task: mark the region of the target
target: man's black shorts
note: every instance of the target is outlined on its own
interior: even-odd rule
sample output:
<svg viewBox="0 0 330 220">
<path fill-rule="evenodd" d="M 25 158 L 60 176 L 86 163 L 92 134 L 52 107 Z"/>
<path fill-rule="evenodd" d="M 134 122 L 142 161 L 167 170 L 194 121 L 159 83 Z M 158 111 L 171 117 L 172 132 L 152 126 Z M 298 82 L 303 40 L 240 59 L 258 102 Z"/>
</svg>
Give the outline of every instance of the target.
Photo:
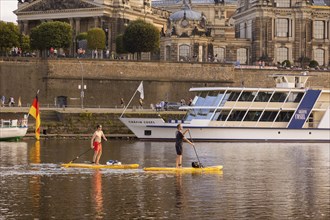
<svg viewBox="0 0 330 220">
<path fill-rule="evenodd" d="M 182 145 L 175 145 L 177 155 L 182 155 Z"/>
</svg>

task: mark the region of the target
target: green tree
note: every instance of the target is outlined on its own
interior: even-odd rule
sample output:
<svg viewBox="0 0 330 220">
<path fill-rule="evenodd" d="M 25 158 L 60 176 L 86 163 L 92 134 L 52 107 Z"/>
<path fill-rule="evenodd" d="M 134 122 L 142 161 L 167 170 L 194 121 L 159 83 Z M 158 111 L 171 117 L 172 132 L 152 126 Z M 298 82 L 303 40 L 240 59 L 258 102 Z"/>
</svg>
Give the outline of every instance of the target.
<svg viewBox="0 0 330 220">
<path fill-rule="evenodd" d="M 21 47 L 23 53 L 30 52 L 30 37 L 27 35 L 22 34 L 21 37 L 21 43 L 20 47 Z"/>
<path fill-rule="evenodd" d="M 36 27 L 31 30 L 30 39 L 32 48 L 44 51 L 45 50 L 49 50 L 51 47 L 56 48 L 68 48 L 71 44 L 72 35 L 72 31 L 71 27 L 68 23 L 56 21 L 54 22 L 47 22 L 43 23 Z"/>
<path fill-rule="evenodd" d="M 3 54 L 7 54 L 13 46 L 14 47 L 19 46 L 20 32 L 19 34 L 18 26 L 13 23 L 9 22 L 7 23 L 3 21 L 0 21 L 0 53 Z"/>
<path fill-rule="evenodd" d="M 319 66 L 318 62 L 315 60 L 311 60 L 309 64 L 310 69 L 311 68 L 315 68 Z"/>
<path fill-rule="evenodd" d="M 98 51 L 95 57 L 93 52 L 93 54 L 92 57 L 97 58 L 99 53 L 98 54 L 99 49 L 104 49 L 106 45 L 106 36 L 104 31 L 100 28 L 91 28 L 87 33 L 87 47 L 90 49 Z M 101 57 L 102 59 L 103 57 L 103 53 L 100 53 Z"/>
<path fill-rule="evenodd" d="M 106 36 L 104 31 L 100 28 L 91 28 L 87 33 L 87 44 L 89 49 L 96 49 L 96 50 L 100 49 L 104 49 L 106 45 L 105 46 L 106 40 Z"/>
<path fill-rule="evenodd" d="M 116 53 L 123 54 L 123 53 L 127 53 L 127 52 L 124 47 L 123 40 L 123 35 L 118 35 L 116 38 Z"/>
<path fill-rule="evenodd" d="M 131 53 L 151 52 L 157 50 L 159 47 L 160 37 L 160 33 L 158 29 L 153 25 L 144 21 L 139 19 L 139 20 L 134 21 L 129 24 L 124 33 L 123 40 L 125 50 Z"/>
<path fill-rule="evenodd" d="M 83 40 L 87 40 L 87 36 L 88 36 L 87 32 L 81 32 L 83 33 L 79 33 L 76 38 L 77 40 L 78 41 Z"/>
</svg>

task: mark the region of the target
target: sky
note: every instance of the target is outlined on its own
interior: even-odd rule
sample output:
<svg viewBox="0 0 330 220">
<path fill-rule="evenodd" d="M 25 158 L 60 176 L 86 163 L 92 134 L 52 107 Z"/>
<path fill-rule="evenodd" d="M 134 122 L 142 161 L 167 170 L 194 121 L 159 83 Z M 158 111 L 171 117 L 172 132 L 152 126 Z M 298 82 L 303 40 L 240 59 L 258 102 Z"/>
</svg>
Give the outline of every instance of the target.
<svg viewBox="0 0 330 220">
<path fill-rule="evenodd" d="M 8 22 L 12 22 L 16 23 L 17 18 L 13 11 L 17 9 L 17 5 L 18 1 L 16 0 L 0 0 L 0 20 Z"/>
</svg>

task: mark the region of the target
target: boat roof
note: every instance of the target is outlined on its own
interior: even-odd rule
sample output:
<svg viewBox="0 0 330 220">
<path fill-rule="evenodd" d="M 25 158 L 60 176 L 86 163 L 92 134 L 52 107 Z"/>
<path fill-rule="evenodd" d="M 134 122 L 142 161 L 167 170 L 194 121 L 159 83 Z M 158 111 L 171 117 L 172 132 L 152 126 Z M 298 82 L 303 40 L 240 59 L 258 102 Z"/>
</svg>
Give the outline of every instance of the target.
<svg viewBox="0 0 330 220">
<path fill-rule="evenodd" d="M 235 91 L 260 91 L 271 92 L 275 90 L 276 91 L 284 91 L 282 92 L 288 91 L 299 92 L 303 92 L 309 89 L 312 89 L 314 88 L 309 88 L 308 89 L 304 88 L 301 89 L 297 88 L 266 88 L 248 87 L 193 87 L 195 88 L 190 88 L 189 92 L 190 90 L 191 92 L 208 91 L 222 91 L 226 90 Z M 317 87 L 316 89 L 316 87 L 313 89 L 318 90 L 322 90 L 322 92 L 329 93 L 330 91 L 329 89 L 325 89 Z"/>
</svg>

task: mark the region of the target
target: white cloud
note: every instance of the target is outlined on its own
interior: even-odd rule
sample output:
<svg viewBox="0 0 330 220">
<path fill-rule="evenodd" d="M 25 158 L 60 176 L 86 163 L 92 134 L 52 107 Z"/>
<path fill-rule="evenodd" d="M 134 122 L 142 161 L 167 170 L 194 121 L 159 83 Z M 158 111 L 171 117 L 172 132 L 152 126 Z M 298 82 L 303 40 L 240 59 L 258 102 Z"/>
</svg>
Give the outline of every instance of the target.
<svg viewBox="0 0 330 220">
<path fill-rule="evenodd" d="M 12 22 L 16 23 L 17 17 L 13 12 L 13 11 L 17 9 L 17 5 L 18 1 L 16 0 L 0 0 L 0 20 L 8 22 Z"/>
</svg>

